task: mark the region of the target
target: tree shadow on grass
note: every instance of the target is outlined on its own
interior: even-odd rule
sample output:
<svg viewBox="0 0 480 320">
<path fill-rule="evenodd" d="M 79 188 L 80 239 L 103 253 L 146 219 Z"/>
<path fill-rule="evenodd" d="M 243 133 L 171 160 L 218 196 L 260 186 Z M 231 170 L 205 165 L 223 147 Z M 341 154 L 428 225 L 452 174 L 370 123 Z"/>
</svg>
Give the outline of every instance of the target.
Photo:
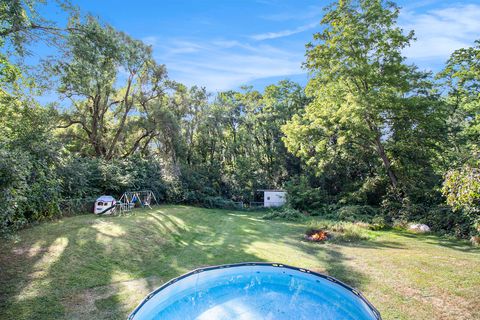
<svg viewBox="0 0 480 320">
<path fill-rule="evenodd" d="M 286 243 L 297 248 L 302 252 L 316 258 L 319 263 L 324 268 L 316 271 L 323 272 L 347 284 L 360 290 L 365 289 L 370 281 L 366 273 L 360 271 L 356 268 L 351 267 L 348 262 L 352 259 L 344 254 L 342 251 L 343 248 L 356 248 L 376 250 L 402 250 L 406 249 L 404 244 L 396 241 L 375 239 L 367 240 L 343 241 L 338 241 L 323 243 L 318 243 L 307 241 L 303 239 L 303 232 L 296 238 L 291 239 Z M 305 231 L 304 227 L 301 231 Z"/>
<path fill-rule="evenodd" d="M 401 250 L 406 249 L 405 245 L 399 242 L 395 241 L 391 241 L 367 240 L 357 240 L 359 241 L 345 242 L 336 242 L 337 245 L 345 247 L 353 247 L 365 249 L 397 249 Z"/>
<path fill-rule="evenodd" d="M 313 257 L 318 261 L 319 265 L 317 269 L 311 270 L 313 271 L 326 274 L 335 278 L 345 283 L 350 286 L 360 289 L 368 284 L 368 278 L 362 273 L 348 266 L 346 262 L 350 259 L 339 250 L 340 246 L 334 246 L 327 244 L 308 243 L 308 242 L 299 240 L 297 243 L 290 243 L 299 250 Z"/>
<path fill-rule="evenodd" d="M 54 232 L 46 235 L 42 233 L 36 234 L 38 238 L 49 238 L 42 246 L 47 251 L 56 240 L 63 239 L 64 246 L 54 259 L 45 262 L 42 279 L 33 279 L 35 262 L 42 259 L 41 255 L 30 259 L 27 251 L 21 253 L 20 258 L 5 264 L 2 258 L 2 270 L 9 270 L 10 279 L 2 279 L 2 284 L 7 283 L 11 289 L 2 294 L 1 315 L 5 314 L 8 319 L 112 319 L 125 318 L 140 301 L 151 291 L 167 281 L 190 270 L 209 265 L 250 261 L 259 261 L 259 258 L 244 251 L 244 246 L 248 243 L 247 239 L 237 238 L 232 241 L 223 224 L 230 223 L 227 216 L 217 214 L 213 220 L 203 215 L 190 216 L 181 210 L 175 210 L 170 216 L 157 210 L 153 210 L 129 216 L 115 217 L 92 217 L 67 229 L 51 228 Z M 15 254 L 14 248 L 6 248 L 6 256 L 10 257 Z M 35 244 L 33 240 L 21 244 L 27 248 Z M 23 268 L 21 275 L 14 270 Z M 14 285 L 19 281 L 23 285 Z"/>
<path fill-rule="evenodd" d="M 35 310 L 29 307 L 31 299 L 35 300 L 36 306 L 49 305 L 48 312 L 52 317 L 62 313 L 63 309 L 49 296 L 28 298 L 29 293 L 39 288 L 33 283 L 41 283 L 45 281 L 45 276 L 42 269 L 43 261 L 48 259 L 49 251 L 54 245 L 54 239 L 47 239 L 49 240 L 31 241 L 27 243 L 16 244 L 12 241 L 4 241 L 1 246 L 0 265 L 0 319 L 34 319 L 37 313 L 43 310 Z"/>
<path fill-rule="evenodd" d="M 426 234 L 414 233 L 406 231 L 400 230 L 395 230 L 391 233 L 404 237 L 417 240 L 418 241 L 434 245 L 445 247 L 454 250 L 469 253 L 476 253 L 480 254 L 480 248 L 472 246 L 467 240 L 454 239 L 443 236 L 430 233 Z"/>
<path fill-rule="evenodd" d="M 32 241 L 23 243 L 27 247 L 35 242 L 35 237 L 49 239 L 41 246 L 48 249 L 58 238 L 65 238 L 66 245 L 45 271 L 45 282 L 38 282 L 38 290 L 27 296 L 23 287 L 28 287 L 36 260 L 24 257 L 5 266 L 11 270 L 22 267 L 26 270 L 19 276 L 10 271 L 12 279 L 8 283 L 24 282 L 24 285 L 8 292 L 1 314 L 12 315 L 6 318 L 25 319 L 124 319 L 146 294 L 171 279 L 196 268 L 214 265 L 245 262 L 265 261 L 260 254 L 251 253 L 252 243 L 278 244 L 312 257 L 311 261 L 316 262 L 313 271 L 322 271 L 352 286 L 362 289 L 370 282 L 366 275 L 348 265 L 348 257 L 341 252 L 341 244 L 323 246 L 307 243 L 301 238 L 305 228 L 303 224 L 283 222 L 272 222 L 259 219 L 259 214 L 224 210 L 211 210 L 188 207 L 167 207 L 139 210 L 134 215 L 106 217 L 84 216 L 65 219 L 64 227 L 58 226 L 43 230 L 34 228 L 30 231 L 36 234 Z M 400 243 L 373 241 L 346 244 L 346 246 L 361 246 L 365 248 L 401 248 Z M 276 262 L 286 263 L 281 258 Z M 7 255 L 13 255 L 11 250 Z"/>
</svg>

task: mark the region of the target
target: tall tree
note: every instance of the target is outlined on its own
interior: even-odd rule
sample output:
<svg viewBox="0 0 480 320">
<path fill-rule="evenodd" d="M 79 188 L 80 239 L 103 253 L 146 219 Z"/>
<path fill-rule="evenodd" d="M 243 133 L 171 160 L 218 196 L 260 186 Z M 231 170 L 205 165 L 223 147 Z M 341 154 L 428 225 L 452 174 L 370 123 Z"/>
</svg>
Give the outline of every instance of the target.
<svg viewBox="0 0 480 320">
<path fill-rule="evenodd" d="M 457 134 L 451 137 L 453 142 L 461 144 L 467 147 L 463 152 L 471 155 L 473 150 L 473 154 L 480 152 L 480 48 L 480 40 L 476 40 L 474 46 L 457 50 L 450 57 L 443 71 L 438 74 L 438 78 L 444 80 L 448 94 L 447 101 L 449 103 L 451 112 L 451 123 Z M 458 153 L 463 153 L 458 147 L 455 151 Z"/>
<path fill-rule="evenodd" d="M 26 70 L 23 66 L 23 58 L 31 53 L 28 47 L 31 44 L 40 41 L 49 44 L 57 44 L 59 39 L 65 34 L 68 28 L 59 27 L 57 22 L 47 19 L 39 13 L 42 6 L 50 5 L 54 7 L 56 6 L 72 15 L 77 14 L 77 9 L 70 5 L 68 0 L 58 0 L 54 1 L 40 0 L 0 0 L 0 100 L 6 100 L 11 101 L 20 89 L 30 88 L 33 84 L 32 79 L 23 79 L 22 75 Z"/>
<path fill-rule="evenodd" d="M 120 141 L 127 141 L 129 122 L 139 116 L 147 116 L 150 103 L 164 103 L 162 99 L 169 84 L 164 66 L 156 64 L 151 55 L 151 48 L 125 34 L 103 25 L 91 17 L 84 23 L 74 21 L 72 25 L 82 32 L 69 34 L 65 55 L 61 59 L 49 62 L 47 66 L 59 79 L 58 92 L 71 101 L 72 107 L 63 114 L 64 120 L 61 128 L 74 128 L 72 133 L 78 140 L 85 140 L 94 156 L 109 159 L 118 156 L 133 154 L 143 140 L 147 140 L 155 132 L 146 127 L 134 140 L 131 146 L 120 146 Z"/>
<path fill-rule="evenodd" d="M 444 80 L 448 92 L 447 101 L 450 107 L 450 139 L 452 146 L 451 150 L 454 155 L 449 163 L 450 167 L 445 176 L 443 191 L 448 203 L 455 209 L 462 209 L 473 215 L 478 222 L 480 218 L 480 112 L 480 40 L 476 40 L 474 46 L 457 50 L 451 55 L 443 71 L 437 76 Z"/>
<path fill-rule="evenodd" d="M 326 163 L 340 153 L 355 149 L 372 150 L 378 157 L 393 189 L 399 189 L 399 175 L 395 167 L 399 160 L 388 148 L 392 136 L 399 135 L 401 130 L 406 131 L 419 127 L 425 129 L 421 122 L 427 119 L 426 115 L 434 110 L 430 98 L 430 84 L 425 74 L 418 72 L 415 66 L 406 64 L 401 51 L 410 44 L 414 36 L 413 32 L 405 33 L 396 23 L 400 9 L 392 2 L 380 0 L 341 0 L 329 6 L 322 20 L 323 31 L 314 35 L 314 42 L 307 45 L 307 59 L 305 66 L 313 76 L 306 89 L 308 94 L 314 98 L 301 116 L 295 116 L 289 124 L 284 127 L 286 137 L 285 142 L 290 150 L 312 162 Z M 403 128 L 397 122 L 409 119 Z"/>
<path fill-rule="evenodd" d="M 257 158 L 261 159 L 261 167 L 266 171 L 266 179 L 271 187 L 275 187 L 280 188 L 289 175 L 298 173 L 299 169 L 299 163 L 287 150 L 283 141 L 284 135 L 281 129 L 294 115 L 302 112 L 308 101 L 301 86 L 291 81 L 284 80 L 266 87 L 263 93 L 260 105 L 253 112 L 253 126 L 254 130 L 249 134 L 253 135 L 257 144 L 258 152 Z"/>
</svg>

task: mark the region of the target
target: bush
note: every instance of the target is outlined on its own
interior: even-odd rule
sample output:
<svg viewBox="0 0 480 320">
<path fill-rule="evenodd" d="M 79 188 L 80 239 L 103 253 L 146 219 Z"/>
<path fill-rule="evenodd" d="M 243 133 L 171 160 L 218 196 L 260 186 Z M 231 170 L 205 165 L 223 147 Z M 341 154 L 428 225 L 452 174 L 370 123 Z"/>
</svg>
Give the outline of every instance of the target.
<svg viewBox="0 0 480 320">
<path fill-rule="evenodd" d="M 371 228 L 377 229 L 381 229 L 386 228 L 388 224 L 385 218 L 380 213 L 379 209 L 377 208 L 366 205 L 352 205 L 340 206 L 336 204 L 335 205 L 324 205 L 319 209 L 312 212 L 311 216 L 318 216 L 324 219 L 331 220 L 353 222 L 364 222 L 369 224 Z"/>
<path fill-rule="evenodd" d="M 369 230 L 370 226 L 369 224 L 357 224 L 349 222 L 318 221 L 313 221 L 309 223 L 309 230 L 314 229 L 318 229 L 325 230 L 332 235 L 331 241 L 338 242 L 353 242 L 357 241 L 366 240 L 373 238 L 373 233 Z"/>
<path fill-rule="evenodd" d="M 454 212 L 449 206 L 441 205 L 418 203 L 413 203 L 407 195 L 400 200 L 390 197 L 385 198 L 382 204 L 381 212 L 387 223 L 391 224 L 394 228 L 404 229 L 408 227 L 409 223 L 413 222 L 425 224 L 429 226 L 433 232 L 455 236 L 461 238 L 467 238 L 476 234 L 475 227 L 475 222 L 472 216 L 460 210 Z"/>
<path fill-rule="evenodd" d="M 336 213 L 338 219 L 344 221 L 356 222 L 355 221 L 371 222 L 374 217 L 378 215 L 378 210 L 370 206 L 366 205 L 350 205 L 348 206 L 344 206 L 339 208 Z"/>
<path fill-rule="evenodd" d="M 281 219 L 291 221 L 296 221 L 301 219 L 305 216 L 299 211 L 290 207 L 281 207 L 283 208 L 275 209 L 271 209 L 271 211 L 264 215 L 262 218 L 268 220 L 277 219 Z"/>
<path fill-rule="evenodd" d="M 2 204 L 2 212 L 0 216 L 0 232 L 5 233 L 11 229 L 16 230 L 25 224 L 27 220 L 24 214 L 24 209 L 28 204 L 27 194 L 28 188 L 28 179 L 31 169 L 31 165 L 27 154 L 18 151 L 12 152 L 0 148 L 0 201 Z"/>
<path fill-rule="evenodd" d="M 223 197 L 214 197 L 208 196 L 202 201 L 202 205 L 207 208 L 211 208 L 230 209 L 235 209 L 239 207 L 236 203 L 231 200 L 222 198 Z"/>
<path fill-rule="evenodd" d="M 386 197 L 382 200 L 381 211 L 383 216 L 391 223 L 395 221 L 405 221 L 409 222 L 418 221 L 425 217 L 426 217 L 427 213 L 430 208 L 430 204 L 426 202 L 422 202 L 418 203 L 412 201 L 410 197 L 406 195 L 406 193 L 401 191 L 397 192 L 391 190 Z"/>
<path fill-rule="evenodd" d="M 159 201 L 166 198 L 166 185 L 162 178 L 162 171 L 159 162 L 154 159 L 145 158 L 141 158 L 137 156 L 133 156 L 127 159 L 107 161 L 103 159 L 92 158 L 69 158 L 65 159 L 58 168 L 57 172 L 61 181 L 62 191 L 62 195 L 64 199 L 81 199 L 93 197 L 97 197 L 102 194 L 107 194 L 119 197 L 126 191 L 131 190 L 152 190 Z"/>
<path fill-rule="evenodd" d="M 338 218 L 336 213 L 340 206 L 336 204 L 325 204 L 321 206 L 320 206 L 315 210 L 311 212 L 312 217 L 313 216 L 319 216 L 323 217 L 327 219 L 334 219 Z"/>
<path fill-rule="evenodd" d="M 19 149 L 10 150 L 0 147 L 0 203 L 2 203 L 2 211 L 0 217 L 0 232 L 5 233 L 18 229 L 29 222 L 43 220 L 54 216 L 59 213 L 59 209 L 58 205 L 60 197 L 60 190 L 58 180 L 52 169 L 51 159 L 46 158 L 42 159 L 37 159 L 29 153 Z"/>
<path fill-rule="evenodd" d="M 448 206 L 436 206 L 431 208 L 424 217 L 418 220 L 419 223 L 423 223 L 429 226 L 432 231 L 439 233 L 453 235 L 459 238 L 463 238 L 467 239 L 477 234 L 474 226 L 474 222 L 471 216 L 461 211 L 454 211 Z"/>
<path fill-rule="evenodd" d="M 384 216 L 378 215 L 374 217 L 373 217 L 371 222 L 370 225 L 370 229 L 373 230 L 381 230 L 389 228 L 389 226 Z"/>
<path fill-rule="evenodd" d="M 151 189 L 159 201 L 166 198 L 166 186 L 162 179 L 162 172 L 159 162 L 154 159 L 144 158 L 133 156 L 127 159 L 108 161 L 102 159 L 80 158 L 65 158 L 61 159 L 59 154 L 53 152 L 48 148 L 40 150 L 41 157 L 34 153 L 17 148 L 7 148 L 0 145 L 0 200 L 4 208 L 0 216 L 0 232 L 14 231 L 31 222 L 40 221 L 53 218 L 62 214 L 70 214 L 91 212 L 91 204 L 100 194 L 109 194 L 118 197 L 126 190 Z"/>
</svg>

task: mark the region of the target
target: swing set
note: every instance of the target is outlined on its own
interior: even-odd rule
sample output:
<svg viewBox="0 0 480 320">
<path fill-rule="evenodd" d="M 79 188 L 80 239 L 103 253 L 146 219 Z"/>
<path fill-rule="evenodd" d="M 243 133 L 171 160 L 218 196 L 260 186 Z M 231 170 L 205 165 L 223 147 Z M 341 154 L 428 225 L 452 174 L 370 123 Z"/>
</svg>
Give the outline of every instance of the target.
<svg viewBox="0 0 480 320">
<path fill-rule="evenodd" d="M 131 211 L 135 207 L 137 203 L 142 207 L 147 207 L 151 209 L 151 204 L 158 204 L 157 200 L 154 193 L 150 190 L 141 190 L 139 191 L 128 191 L 123 194 L 117 203 L 117 209 L 120 214 Z"/>
</svg>

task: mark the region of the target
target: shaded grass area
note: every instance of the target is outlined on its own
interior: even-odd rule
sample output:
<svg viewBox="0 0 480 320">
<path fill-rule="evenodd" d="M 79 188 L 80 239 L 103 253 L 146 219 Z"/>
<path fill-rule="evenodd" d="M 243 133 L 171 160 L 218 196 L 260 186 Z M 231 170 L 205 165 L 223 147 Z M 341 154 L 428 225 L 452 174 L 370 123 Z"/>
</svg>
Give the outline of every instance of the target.
<svg viewBox="0 0 480 320">
<path fill-rule="evenodd" d="M 312 220 L 299 222 L 267 221 L 261 219 L 262 213 L 205 209 L 183 206 L 160 206 L 153 209 L 137 210 L 132 215 L 115 217 L 102 217 L 86 215 L 67 218 L 20 231 L 18 241 L 2 241 L 0 248 L 0 319 L 123 319 L 146 294 L 171 278 L 202 266 L 250 261 L 272 261 L 307 268 L 333 276 L 359 289 L 380 311 L 385 319 L 480 319 L 478 292 L 480 286 L 480 250 L 471 247 L 464 242 L 445 239 L 430 235 L 419 235 L 398 231 L 368 231 L 368 240 L 320 244 L 303 241 L 303 235 L 308 226 L 326 223 Z"/>
</svg>

